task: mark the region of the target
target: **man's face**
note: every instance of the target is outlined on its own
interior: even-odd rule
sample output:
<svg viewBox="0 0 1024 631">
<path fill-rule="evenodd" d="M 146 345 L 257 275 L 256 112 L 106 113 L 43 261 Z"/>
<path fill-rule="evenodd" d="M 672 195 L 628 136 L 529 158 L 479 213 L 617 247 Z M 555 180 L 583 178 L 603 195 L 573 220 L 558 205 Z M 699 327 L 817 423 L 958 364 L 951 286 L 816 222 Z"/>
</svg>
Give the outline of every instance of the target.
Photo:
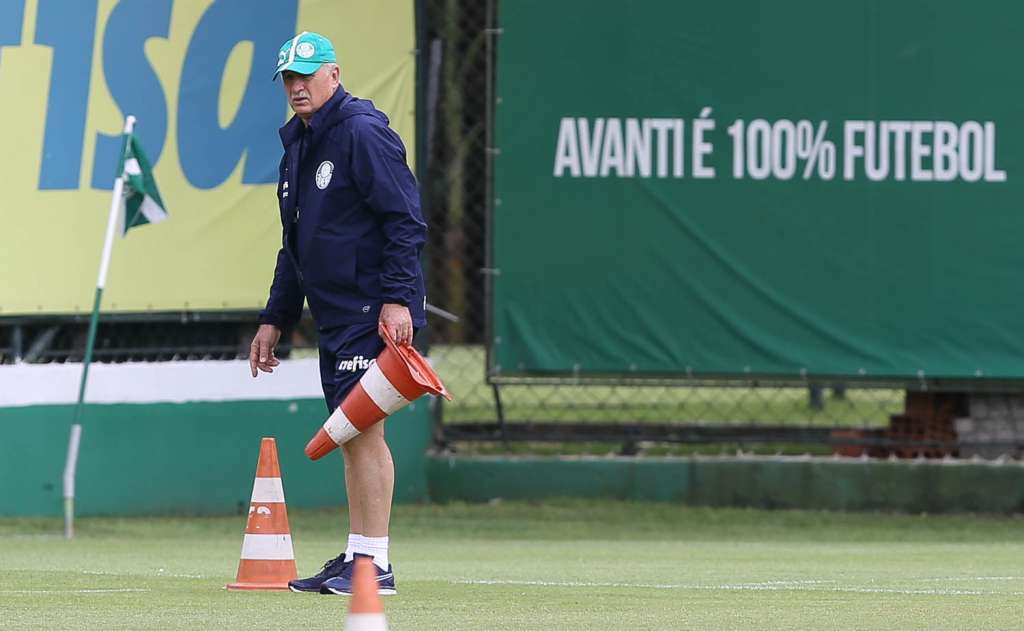
<svg viewBox="0 0 1024 631">
<path fill-rule="evenodd" d="M 287 99 L 291 108 L 301 119 L 308 121 L 333 95 L 339 84 L 339 73 L 337 65 L 325 63 L 313 75 L 305 75 L 287 70 L 281 73 L 282 80 Z"/>
</svg>

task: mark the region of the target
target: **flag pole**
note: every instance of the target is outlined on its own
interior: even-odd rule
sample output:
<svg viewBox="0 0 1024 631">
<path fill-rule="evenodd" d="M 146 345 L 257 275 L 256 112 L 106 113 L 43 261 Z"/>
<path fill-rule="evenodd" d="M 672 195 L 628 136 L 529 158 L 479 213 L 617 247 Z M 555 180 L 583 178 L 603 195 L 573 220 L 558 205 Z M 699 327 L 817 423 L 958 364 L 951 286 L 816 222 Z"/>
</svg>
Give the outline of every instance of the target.
<svg viewBox="0 0 1024 631">
<path fill-rule="evenodd" d="M 118 217 L 124 185 L 123 173 L 117 173 L 113 187 L 112 196 L 90 322 L 89 327 L 78 396 L 69 441 L 66 463 L 63 478 L 65 537 L 70 540 L 74 535 L 74 510 L 75 480 L 79 445 L 81 433 L 81 419 L 89 369 L 92 357 L 98 324 L 101 301 L 111 257 L 115 227 L 118 222 Z M 132 133 L 136 119 L 129 114 L 125 122 L 118 164 L 122 162 L 128 136 Z"/>
</svg>

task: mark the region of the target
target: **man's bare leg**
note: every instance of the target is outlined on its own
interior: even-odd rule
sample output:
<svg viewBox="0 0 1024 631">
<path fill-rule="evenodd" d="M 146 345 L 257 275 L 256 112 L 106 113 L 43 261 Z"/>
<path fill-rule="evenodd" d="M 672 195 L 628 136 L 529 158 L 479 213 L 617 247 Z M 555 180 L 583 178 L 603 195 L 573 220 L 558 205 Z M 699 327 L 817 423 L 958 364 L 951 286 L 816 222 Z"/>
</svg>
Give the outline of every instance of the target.
<svg viewBox="0 0 1024 631">
<path fill-rule="evenodd" d="M 363 535 L 363 530 L 362 507 L 360 501 L 361 497 L 357 492 L 356 485 L 353 480 L 355 476 L 352 458 L 349 454 L 347 447 L 343 445 L 344 460 L 344 473 L 350 526 L 348 531 L 352 534 Z"/>
<path fill-rule="evenodd" d="M 384 424 L 379 422 L 348 442 L 343 446 L 345 459 L 346 487 L 349 493 L 350 523 L 353 531 L 367 537 L 385 537 L 388 533 L 394 483 L 394 466 L 390 450 L 384 439 Z"/>
<path fill-rule="evenodd" d="M 352 534 L 361 535 L 361 544 L 356 552 L 373 555 L 375 561 L 382 570 L 388 570 L 388 534 L 394 483 L 394 466 L 391 453 L 384 439 L 383 423 L 378 423 L 343 445 L 345 461 L 346 486 L 349 496 L 350 524 Z"/>
</svg>

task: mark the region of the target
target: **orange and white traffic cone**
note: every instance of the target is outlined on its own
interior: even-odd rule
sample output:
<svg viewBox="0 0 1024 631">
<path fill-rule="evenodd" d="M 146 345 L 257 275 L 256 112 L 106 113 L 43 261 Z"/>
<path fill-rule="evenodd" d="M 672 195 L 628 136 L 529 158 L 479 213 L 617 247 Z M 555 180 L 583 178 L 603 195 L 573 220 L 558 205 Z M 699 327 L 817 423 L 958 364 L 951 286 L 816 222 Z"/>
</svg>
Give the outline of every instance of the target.
<svg viewBox="0 0 1024 631">
<path fill-rule="evenodd" d="M 275 438 L 264 437 L 262 441 L 236 581 L 226 586 L 228 590 L 288 590 L 288 581 L 297 578 L 297 574 L 280 471 Z"/>
<path fill-rule="evenodd" d="M 365 557 L 357 557 L 354 569 L 350 612 L 346 620 L 345 631 L 387 631 L 388 628 L 376 580 L 376 570 L 372 561 Z"/>
<path fill-rule="evenodd" d="M 385 328 L 380 327 L 381 334 L 387 346 L 370 365 L 366 372 L 306 446 L 305 452 L 310 459 L 317 460 L 391 414 L 423 395 L 429 393 L 451 399 L 442 382 L 426 360 L 411 346 L 399 346 Z"/>
</svg>

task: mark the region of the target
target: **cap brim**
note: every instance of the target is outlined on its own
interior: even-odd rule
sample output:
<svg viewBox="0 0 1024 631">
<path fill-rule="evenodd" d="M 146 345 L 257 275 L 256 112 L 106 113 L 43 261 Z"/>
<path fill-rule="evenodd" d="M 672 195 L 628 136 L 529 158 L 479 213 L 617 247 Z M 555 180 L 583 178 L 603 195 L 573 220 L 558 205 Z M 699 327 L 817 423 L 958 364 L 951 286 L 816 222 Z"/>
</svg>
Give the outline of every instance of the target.
<svg viewBox="0 0 1024 631">
<path fill-rule="evenodd" d="M 299 74 L 308 75 L 314 74 L 325 62 L 310 61 L 296 60 L 289 64 L 286 64 L 278 68 L 273 77 L 274 81 L 283 71 L 291 71 Z"/>
</svg>

